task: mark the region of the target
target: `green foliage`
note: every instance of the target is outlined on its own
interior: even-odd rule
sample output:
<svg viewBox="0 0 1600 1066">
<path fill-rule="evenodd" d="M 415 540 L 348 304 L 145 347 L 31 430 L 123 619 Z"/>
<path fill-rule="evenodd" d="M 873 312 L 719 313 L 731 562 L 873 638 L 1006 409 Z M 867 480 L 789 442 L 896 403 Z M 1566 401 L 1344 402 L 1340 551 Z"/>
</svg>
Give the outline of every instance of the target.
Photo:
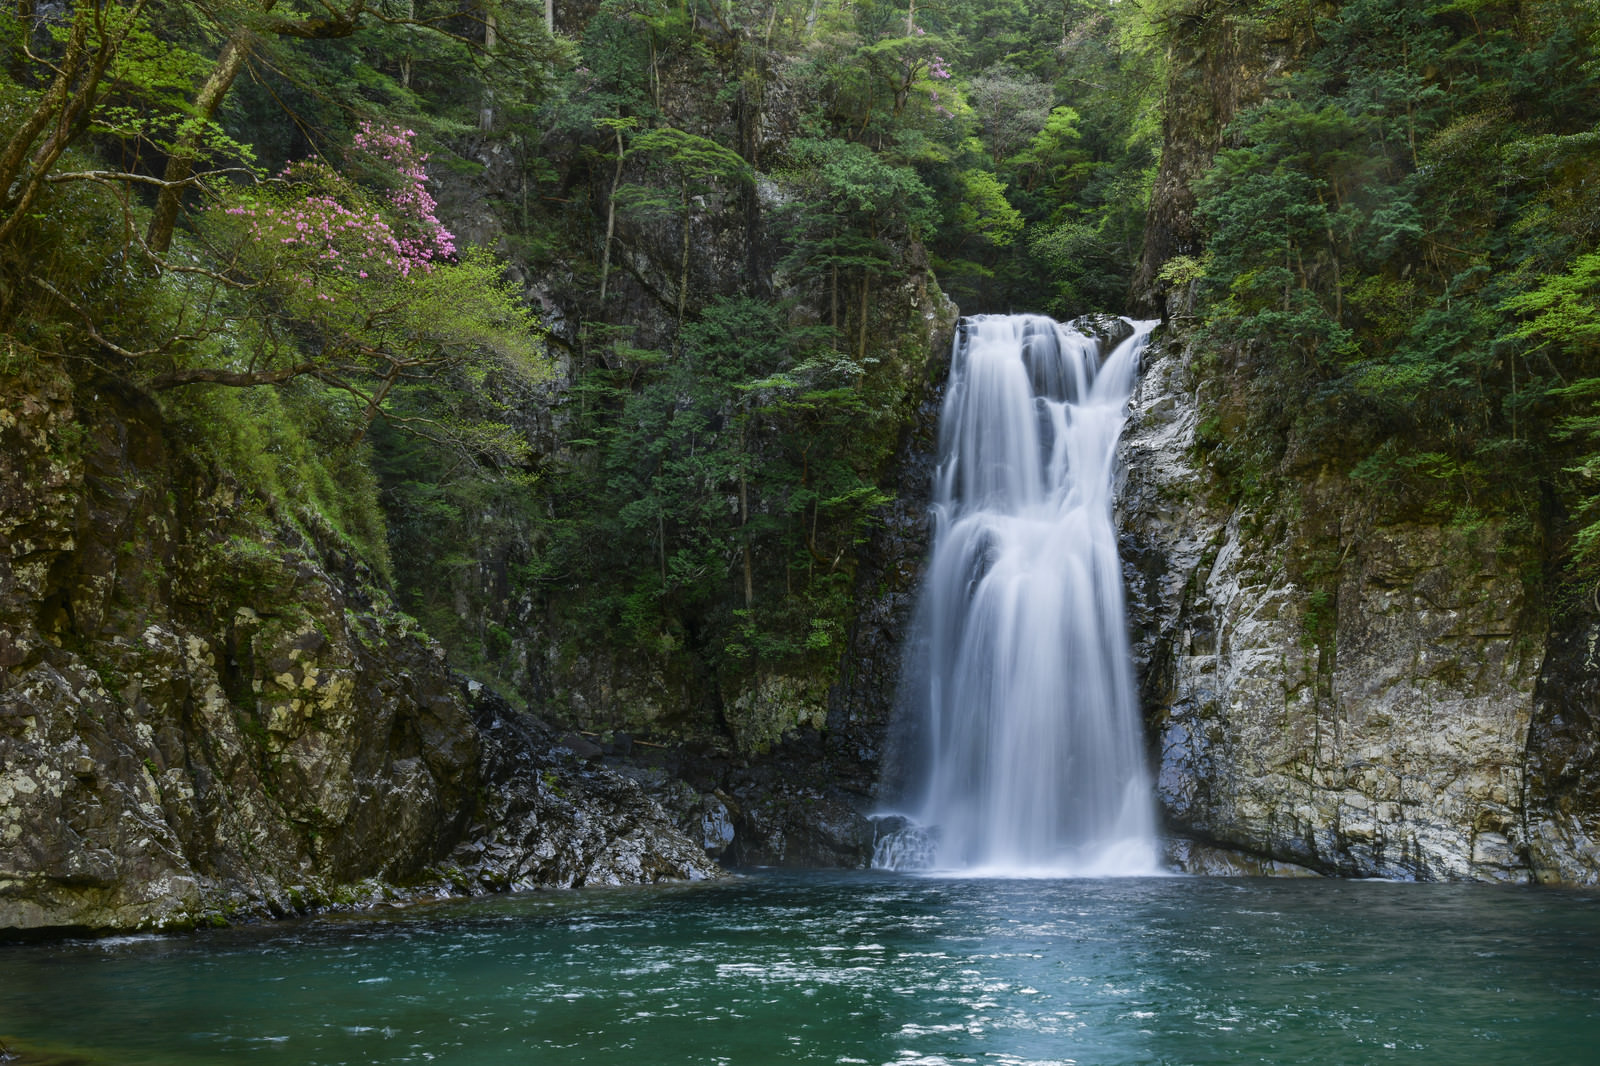
<svg viewBox="0 0 1600 1066">
<path fill-rule="evenodd" d="M 174 255 L 162 260 L 139 241 L 149 214 L 138 169 L 148 152 L 195 144 L 199 159 L 249 163 L 255 152 L 246 140 L 222 134 L 191 102 L 211 71 L 216 29 L 235 29 L 223 16 L 259 17 L 259 3 L 205 9 L 180 2 L 81 8 L 84 19 L 105 19 L 79 34 L 76 20 L 55 37 L 59 63 L 104 61 L 104 74 L 54 97 L 55 119 L 80 141 L 58 154 L 0 244 L 0 317 L 8 360 L 19 367 L 63 366 L 79 379 L 110 375 L 157 391 L 174 431 L 260 522 L 297 525 L 320 544 L 330 532 L 384 575 L 390 574 L 387 530 L 364 432 L 380 414 L 436 440 L 470 463 L 513 466 L 526 460 L 527 442 L 506 423 L 502 396 L 525 400 L 547 367 L 540 328 L 495 257 L 470 249 L 455 259 L 446 233 L 432 242 L 425 231 L 435 226 L 419 157 L 399 150 L 403 138 L 371 142 L 390 157 L 302 165 L 268 182 L 245 168 L 246 182 L 220 185 L 209 175 L 209 205 L 196 232 L 180 235 Z M 0 74 L 0 106 L 16 117 L 51 103 L 43 88 L 50 76 L 14 51 Z"/>
<path fill-rule="evenodd" d="M 1535 523 L 1558 497 L 1582 515 L 1576 553 L 1596 560 L 1589 490 L 1591 381 L 1596 375 L 1597 198 L 1589 177 L 1600 164 L 1600 82 L 1593 59 L 1598 19 L 1592 6 L 1557 0 L 1440 4 L 1416 0 L 1351 0 L 1315 24 L 1315 48 L 1264 104 L 1240 116 L 1200 191 L 1199 213 L 1210 229 L 1201 283 L 1207 334 L 1250 369 L 1247 466 L 1281 478 L 1292 456 L 1339 456 L 1385 507 L 1442 517 L 1507 514 Z M 1306 12 L 1289 6 L 1266 17 L 1304 21 Z"/>
<path fill-rule="evenodd" d="M 996 247 L 1004 247 L 1014 242 L 1022 231 L 1024 223 L 1021 215 L 1005 197 L 1005 186 L 991 173 L 979 169 L 960 172 L 958 179 L 964 194 L 955 211 L 955 219 L 962 227 Z"/>
<path fill-rule="evenodd" d="M 840 549 L 856 542 L 881 497 L 864 478 L 849 448 L 867 411 L 853 384 L 856 369 L 824 348 L 830 332 L 790 323 L 784 308 L 740 297 L 715 301 L 684 331 L 682 355 L 668 359 L 619 347 L 614 370 L 593 378 L 590 388 L 622 409 L 616 422 L 597 430 L 605 444 L 602 495 L 614 498 L 615 538 L 637 557 L 654 561 L 654 573 L 637 575 L 634 592 L 618 605 L 617 620 L 638 644 L 669 652 L 680 647 L 684 611 L 710 625 L 701 649 L 714 662 L 731 655 L 734 669 L 755 649 L 770 668 L 786 657 L 838 650 L 830 643 L 819 646 L 809 627 L 818 597 L 828 600 Z M 622 395 L 614 391 L 625 368 L 631 387 Z M 722 604 L 743 599 L 742 614 L 734 615 Z M 818 575 L 818 559 L 829 559 L 829 572 Z"/>
<path fill-rule="evenodd" d="M 399 571 L 420 573 L 407 604 L 485 676 L 512 683 L 519 675 L 516 612 L 558 612 L 562 630 L 634 649 L 656 675 L 730 694 L 753 675 L 777 669 L 824 674 L 833 669 L 853 609 L 855 556 L 887 498 L 878 481 L 897 438 L 914 378 L 884 350 L 903 343 L 910 294 L 953 281 L 967 311 L 1045 303 L 1064 314 L 1120 305 L 1137 250 L 1155 137 L 1153 52 L 1132 46 L 1110 3 L 929 2 L 909 11 L 892 3 L 691 4 L 677 0 L 603 0 L 586 19 L 573 16 L 574 66 L 558 67 L 543 111 L 539 165 L 526 167 L 517 231 L 507 241 L 570 315 L 574 387 L 556 391 L 556 412 L 538 435 L 545 454 L 500 464 L 533 482 L 520 496 L 431 446 L 402 447 L 388 429 L 378 429 Z M 511 648 L 478 622 L 458 620 L 461 603 L 479 604 L 514 636 Z M 1044 242 L 1070 233 L 1070 251 Z"/>
<path fill-rule="evenodd" d="M 1518 293 L 1503 302 L 1502 309 L 1527 317 L 1512 333 L 1514 337 L 1539 340 L 1575 354 L 1593 353 L 1600 349 L 1600 251 L 1577 256 L 1569 270 L 1560 274 L 1546 276 L 1538 287 Z"/>
<path fill-rule="evenodd" d="M 182 390 L 165 397 L 164 412 L 176 433 L 196 454 L 240 488 L 240 512 L 264 524 L 273 521 L 299 526 L 307 513 L 321 516 L 385 579 L 391 577 L 386 520 L 378 504 L 377 483 L 365 448 L 349 444 L 345 422 L 348 404 L 342 394 L 308 381 L 281 388 L 248 390 L 224 389 Z M 274 574 L 278 564 L 268 559 Z"/>
</svg>

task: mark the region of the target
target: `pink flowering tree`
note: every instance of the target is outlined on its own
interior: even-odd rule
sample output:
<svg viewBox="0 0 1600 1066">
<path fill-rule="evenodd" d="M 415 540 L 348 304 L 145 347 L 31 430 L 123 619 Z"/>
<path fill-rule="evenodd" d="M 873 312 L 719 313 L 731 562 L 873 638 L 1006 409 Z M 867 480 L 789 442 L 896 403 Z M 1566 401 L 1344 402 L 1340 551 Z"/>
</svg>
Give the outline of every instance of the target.
<svg viewBox="0 0 1600 1066">
<path fill-rule="evenodd" d="M 376 416 L 398 417 L 390 406 L 406 385 L 456 376 L 480 381 L 489 373 L 531 384 L 547 371 L 542 329 L 505 276 L 504 264 L 485 250 L 462 250 L 439 220 L 421 154 L 411 130 L 362 124 L 342 169 L 316 158 L 291 163 L 273 180 L 237 189 L 207 210 L 199 234 L 224 269 L 173 281 L 190 287 L 187 301 L 227 320 L 254 324 L 230 338 L 227 358 L 219 365 L 215 348 L 199 353 L 154 378 L 156 388 L 202 383 L 249 386 L 309 377 L 360 400 L 352 440 L 360 440 Z"/>
<path fill-rule="evenodd" d="M 877 83 L 888 90 L 891 114 L 899 118 L 914 100 L 928 100 L 943 117 L 953 117 L 953 112 L 942 103 L 939 93 L 954 78 L 948 63 L 941 53 L 942 41 L 913 25 L 905 36 L 887 38 L 861 47 L 857 54 Z"/>
<path fill-rule="evenodd" d="M 436 215 L 437 204 L 427 187 L 429 179 L 425 167 L 428 157 L 417 148 L 414 130 L 397 127 L 384 127 L 363 121 L 353 139 L 352 155 L 354 163 L 376 183 L 387 186 L 387 199 L 396 227 L 395 237 L 401 257 L 411 263 L 424 265 L 452 259 L 457 251 L 453 236 L 439 221 Z"/>
<path fill-rule="evenodd" d="M 425 273 L 458 257 L 453 235 L 439 222 L 424 167 L 427 157 L 415 148 L 413 131 L 364 123 L 354 139 L 349 170 L 368 180 L 362 182 L 316 158 L 289 163 L 274 182 L 240 192 L 216 209 L 235 222 L 234 235 L 245 239 L 255 252 L 247 257 L 258 276 L 286 278 L 324 302 L 337 300 L 342 282 L 409 278 L 414 271 Z"/>
</svg>

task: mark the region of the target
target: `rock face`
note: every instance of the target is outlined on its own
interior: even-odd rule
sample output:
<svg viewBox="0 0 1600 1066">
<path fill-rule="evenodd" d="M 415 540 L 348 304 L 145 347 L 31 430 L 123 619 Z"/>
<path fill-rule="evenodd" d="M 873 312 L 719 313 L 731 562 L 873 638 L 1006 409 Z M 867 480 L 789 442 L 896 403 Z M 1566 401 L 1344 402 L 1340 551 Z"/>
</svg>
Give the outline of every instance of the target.
<svg viewBox="0 0 1600 1066">
<path fill-rule="evenodd" d="M 1292 497 L 1228 505 L 1197 441 L 1203 388 L 1184 348 L 1172 344 L 1151 351 L 1122 449 L 1127 476 L 1120 515 L 1137 657 L 1164 811 L 1175 834 L 1328 873 L 1426 879 L 1595 881 L 1600 862 L 1592 842 L 1595 756 L 1596 629 L 1552 637 L 1547 664 L 1543 606 L 1528 601 L 1519 564 L 1526 550 L 1492 522 L 1469 528 L 1421 521 L 1380 522 L 1349 479 L 1324 469 L 1300 480 Z"/>
<path fill-rule="evenodd" d="M 436 645 L 388 605 L 367 573 L 316 515 L 271 516 L 168 439 L 161 415 L 149 398 L 115 381 L 78 385 L 58 373 L 42 372 L 29 382 L 6 382 L 0 413 L 0 929 L 145 927 L 286 911 L 351 898 L 355 882 L 430 883 L 471 825 L 499 850 L 458 857 L 450 875 L 467 888 L 707 876 L 712 869 L 665 821 L 658 808 L 624 782 L 555 766 L 538 782 L 553 790 L 574 779 L 572 803 L 521 806 L 495 790 L 516 781 L 517 744 L 502 731 L 480 732 Z"/>
<path fill-rule="evenodd" d="M 632 780 L 599 764 L 600 749 L 575 736 L 562 736 L 538 720 L 520 712 L 471 681 L 465 686 L 484 752 L 479 771 L 490 787 L 465 835 L 450 856 L 450 877 L 473 891 L 652 883 L 664 880 L 703 880 L 721 875 L 703 847 L 675 827 L 666 812 Z"/>
<path fill-rule="evenodd" d="M 1600 885 L 1600 623 L 1587 611 L 1579 611 L 1555 624 L 1547 642 L 1544 669 L 1535 690 L 1527 753 L 1523 835 L 1533 876 L 1542 883 Z"/>
<path fill-rule="evenodd" d="M 1236 498 L 1207 465 L 1207 450 L 1251 418 L 1240 397 L 1250 369 L 1214 352 L 1199 371 L 1195 353 L 1173 342 L 1151 350 L 1123 447 L 1127 484 L 1121 516 L 1132 625 L 1160 798 L 1183 860 L 1198 869 L 1216 868 L 1216 846 L 1241 850 L 1249 863 L 1297 863 L 1328 874 L 1600 883 L 1600 798 L 1600 631 L 1587 609 L 1553 611 L 1526 578 L 1546 565 L 1541 544 L 1498 522 L 1456 523 L 1421 515 L 1383 517 L 1333 457 L 1298 454 L 1291 440 L 1272 493 L 1235 484 Z M 1193 297 L 1162 271 L 1175 256 L 1200 254 L 1203 236 L 1194 216 L 1195 184 L 1227 142 L 1227 126 L 1309 47 L 1311 20 L 1249 1 L 1241 5 L 1200 4 L 1173 15 L 1162 154 L 1132 299 L 1182 330 Z"/>
</svg>

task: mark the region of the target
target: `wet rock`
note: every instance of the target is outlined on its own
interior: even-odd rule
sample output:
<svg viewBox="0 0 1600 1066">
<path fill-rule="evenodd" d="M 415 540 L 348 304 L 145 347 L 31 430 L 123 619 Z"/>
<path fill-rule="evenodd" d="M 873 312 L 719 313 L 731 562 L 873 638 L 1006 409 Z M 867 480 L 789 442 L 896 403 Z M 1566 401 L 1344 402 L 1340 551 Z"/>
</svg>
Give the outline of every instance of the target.
<svg viewBox="0 0 1600 1066">
<path fill-rule="evenodd" d="M 708 855 L 715 857 L 723 854 L 735 838 L 735 828 L 727 805 L 715 795 L 702 796 L 699 824 L 700 843 Z"/>
<path fill-rule="evenodd" d="M 1169 842 L 1164 859 L 1171 868 L 1188 874 L 1216 877 L 1320 877 L 1318 872 L 1303 866 L 1263 857 L 1243 851 L 1187 839 L 1179 838 Z"/>
<path fill-rule="evenodd" d="M 461 844 L 449 858 L 459 883 L 474 891 L 520 890 L 547 886 L 560 887 L 650 883 L 666 880 L 699 880 L 721 876 L 721 871 L 635 780 L 572 755 L 571 736 L 557 737 L 549 727 L 485 690 L 471 694 L 472 714 L 484 747 L 480 773 L 489 790 Z"/>
<path fill-rule="evenodd" d="M 1519 836 L 1525 841 L 1533 877 L 1543 883 L 1600 885 L 1600 625 L 1585 613 L 1557 618 L 1548 642 L 1545 664 L 1535 694 L 1528 738 L 1524 825 Z M 1518 837 L 1514 827 L 1504 835 L 1508 843 Z"/>
</svg>

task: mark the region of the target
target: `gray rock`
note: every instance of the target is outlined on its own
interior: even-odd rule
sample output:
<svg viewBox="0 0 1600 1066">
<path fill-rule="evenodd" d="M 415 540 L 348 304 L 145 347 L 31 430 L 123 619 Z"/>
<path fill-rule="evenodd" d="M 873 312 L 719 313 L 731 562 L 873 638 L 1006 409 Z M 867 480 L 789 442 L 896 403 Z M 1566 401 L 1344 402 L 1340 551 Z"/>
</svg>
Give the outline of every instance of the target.
<svg viewBox="0 0 1600 1066">
<path fill-rule="evenodd" d="M 1528 880 L 1529 830 L 1525 827 L 1530 725 L 1544 648 L 1526 635 L 1533 613 L 1515 568 L 1503 560 L 1517 550 L 1494 522 L 1470 529 L 1418 520 L 1384 524 L 1369 515 L 1354 484 L 1337 473 L 1311 471 L 1293 498 L 1229 507 L 1197 447 L 1201 381 L 1192 373 L 1187 350 L 1171 344 L 1151 351 L 1122 449 L 1127 478 L 1120 513 L 1137 659 L 1158 772 L 1158 796 L 1174 832 L 1328 873 L 1422 879 Z M 1541 862 L 1557 879 L 1578 880 L 1565 866 L 1593 869 L 1595 855 L 1582 834 L 1539 834 L 1548 857 Z"/>
</svg>

